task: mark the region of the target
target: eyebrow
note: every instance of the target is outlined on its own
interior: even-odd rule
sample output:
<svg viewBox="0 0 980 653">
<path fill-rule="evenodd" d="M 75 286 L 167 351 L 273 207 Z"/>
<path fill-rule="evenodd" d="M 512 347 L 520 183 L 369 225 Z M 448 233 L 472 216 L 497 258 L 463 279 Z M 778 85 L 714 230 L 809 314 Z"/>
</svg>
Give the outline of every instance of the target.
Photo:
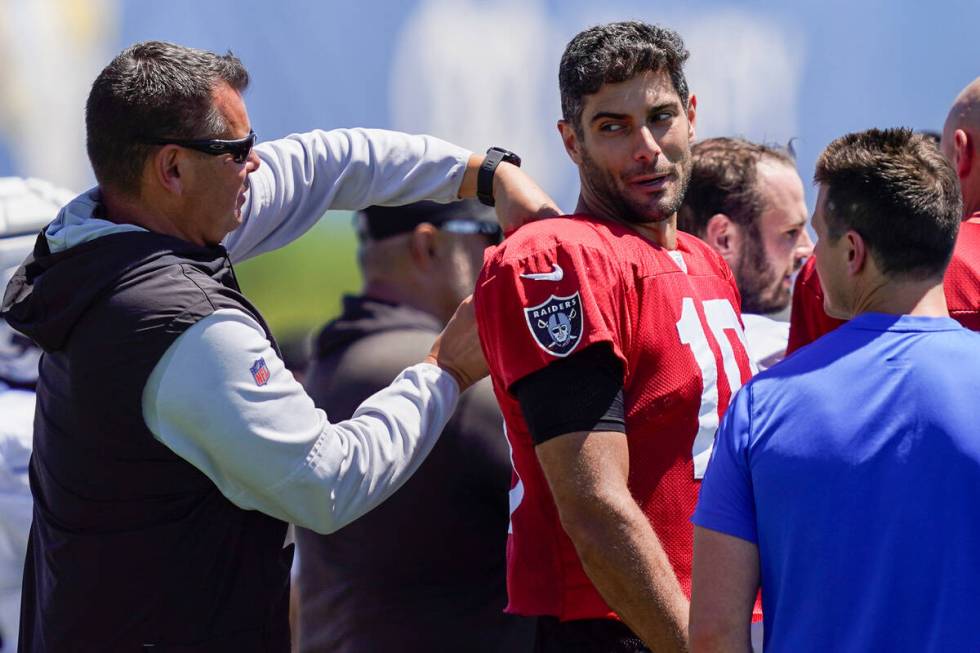
<svg viewBox="0 0 980 653">
<path fill-rule="evenodd" d="M 668 109 L 676 109 L 680 105 L 680 101 L 667 101 L 659 104 L 651 108 L 648 114 L 653 114 L 661 112 Z"/>
<path fill-rule="evenodd" d="M 617 113 L 611 112 L 599 112 L 590 119 L 590 123 L 594 123 L 598 120 L 608 118 L 608 119 L 621 120 L 629 118 L 628 114 Z"/>
<path fill-rule="evenodd" d="M 590 119 L 590 123 L 594 123 L 598 120 L 603 119 L 624 120 L 630 118 L 629 114 L 604 111 L 596 114 Z M 668 109 L 676 109 L 678 102 L 670 101 L 656 105 L 646 112 L 648 116 L 656 114 Z"/>
</svg>

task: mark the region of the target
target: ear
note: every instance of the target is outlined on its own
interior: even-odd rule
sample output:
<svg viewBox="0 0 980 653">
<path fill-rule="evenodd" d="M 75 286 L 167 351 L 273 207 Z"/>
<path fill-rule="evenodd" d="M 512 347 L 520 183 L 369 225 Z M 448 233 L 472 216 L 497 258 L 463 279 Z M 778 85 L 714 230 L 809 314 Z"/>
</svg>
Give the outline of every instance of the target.
<svg viewBox="0 0 980 653">
<path fill-rule="evenodd" d="M 581 165 L 582 159 L 580 151 L 581 145 L 579 137 L 574 127 L 568 122 L 564 120 L 559 120 L 557 125 L 562 141 L 569 156 L 576 165 Z"/>
<path fill-rule="evenodd" d="M 689 141 L 694 141 L 696 137 L 695 131 L 697 99 L 696 95 L 692 94 L 689 97 L 687 113 L 689 124 Z"/>
<path fill-rule="evenodd" d="M 415 227 L 411 235 L 410 244 L 410 250 L 411 258 L 418 268 L 424 271 L 430 270 L 439 256 L 438 230 L 431 223 L 421 223 Z"/>
<path fill-rule="evenodd" d="M 738 242 L 737 225 L 725 214 L 719 213 L 712 216 L 708 221 L 705 227 L 703 239 L 731 265 L 738 250 Z"/>
<path fill-rule="evenodd" d="M 969 135 L 963 129 L 956 129 L 953 135 L 954 161 L 954 167 L 959 179 L 964 179 L 969 176 L 972 169 L 974 150 L 974 144 Z"/>
<path fill-rule="evenodd" d="M 861 275 L 869 264 L 869 252 L 866 243 L 861 235 L 853 230 L 849 230 L 842 236 L 846 239 L 847 247 L 847 275 L 853 277 Z"/>
<path fill-rule="evenodd" d="M 180 195 L 184 187 L 184 180 L 181 175 L 187 171 L 186 161 L 179 147 L 172 145 L 164 145 L 154 154 L 150 156 L 148 164 L 149 173 L 154 182 L 171 194 Z"/>
</svg>

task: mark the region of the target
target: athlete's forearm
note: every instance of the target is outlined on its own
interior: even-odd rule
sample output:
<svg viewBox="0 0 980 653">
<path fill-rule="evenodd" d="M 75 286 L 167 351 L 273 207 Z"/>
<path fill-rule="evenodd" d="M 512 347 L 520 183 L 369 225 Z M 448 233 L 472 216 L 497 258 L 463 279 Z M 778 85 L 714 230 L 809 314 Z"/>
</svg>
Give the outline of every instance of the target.
<svg viewBox="0 0 980 653">
<path fill-rule="evenodd" d="M 632 630 L 654 651 L 687 651 L 687 630 L 689 605 L 663 548 L 645 516 L 629 494 L 623 496 L 586 498 L 580 511 L 563 514 L 563 524 L 574 544 L 587 574 L 605 600 Z"/>
</svg>

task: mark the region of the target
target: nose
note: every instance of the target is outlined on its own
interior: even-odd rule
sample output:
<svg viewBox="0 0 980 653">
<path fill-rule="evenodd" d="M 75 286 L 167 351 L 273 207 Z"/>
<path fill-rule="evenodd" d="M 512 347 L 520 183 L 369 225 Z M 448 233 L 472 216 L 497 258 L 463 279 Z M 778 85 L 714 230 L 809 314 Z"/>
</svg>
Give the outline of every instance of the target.
<svg viewBox="0 0 980 653">
<path fill-rule="evenodd" d="M 797 261 L 797 265 L 801 265 L 804 260 L 812 255 L 814 248 L 814 244 L 805 226 L 800 233 L 795 252 L 795 257 Z"/>
<path fill-rule="evenodd" d="M 634 159 L 640 161 L 654 161 L 661 153 L 661 149 L 654 135 L 648 126 L 644 125 L 637 130 L 634 147 Z"/>
<path fill-rule="evenodd" d="M 261 165 L 261 161 L 257 153 L 253 147 L 250 151 L 246 160 L 246 167 L 247 173 L 251 173 L 258 169 Z"/>
</svg>

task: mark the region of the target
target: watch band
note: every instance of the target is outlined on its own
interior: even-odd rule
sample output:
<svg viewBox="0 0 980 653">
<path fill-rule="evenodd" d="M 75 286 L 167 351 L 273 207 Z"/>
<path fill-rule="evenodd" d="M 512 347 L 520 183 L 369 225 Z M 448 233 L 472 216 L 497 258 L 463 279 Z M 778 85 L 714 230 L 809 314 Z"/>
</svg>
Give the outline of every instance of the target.
<svg viewBox="0 0 980 653">
<path fill-rule="evenodd" d="M 488 206 L 494 206 L 493 187 L 493 180 L 496 168 L 502 160 L 520 167 L 521 158 L 514 153 L 499 147 L 492 147 L 487 150 L 485 159 L 478 172 L 477 183 L 477 196 L 480 202 Z"/>
</svg>

